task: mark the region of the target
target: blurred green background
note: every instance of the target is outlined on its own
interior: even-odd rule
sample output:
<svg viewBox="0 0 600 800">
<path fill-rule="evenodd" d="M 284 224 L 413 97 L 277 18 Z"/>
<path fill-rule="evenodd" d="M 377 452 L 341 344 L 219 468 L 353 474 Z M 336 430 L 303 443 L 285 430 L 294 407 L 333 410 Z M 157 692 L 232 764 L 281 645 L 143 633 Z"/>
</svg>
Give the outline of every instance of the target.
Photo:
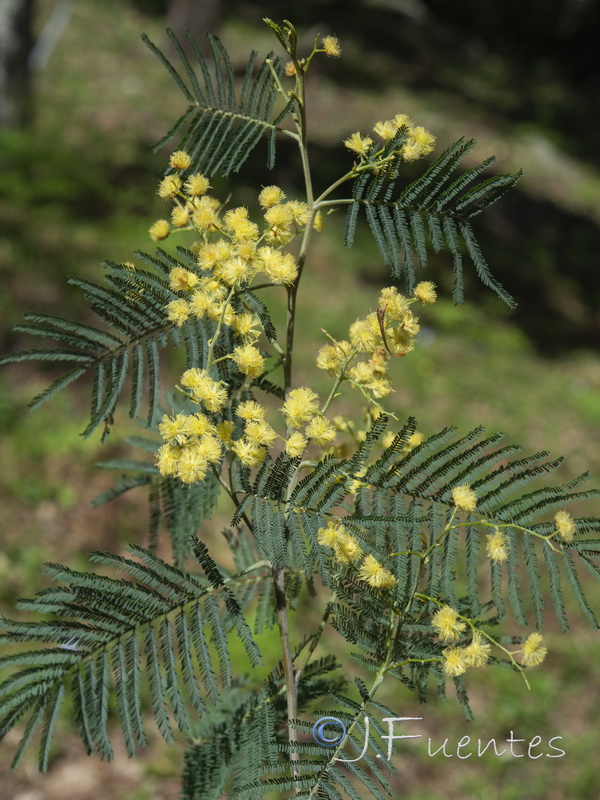
<svg viewBox="0 0 600 800">
<path fill-rule="evenodd" d="M 428 276 L 442 287 L 442 300 L 426 314 L 418 349 L 394 368 L 398 390 L 389 404 L 398 415 L 415 415 L 426 435 L 454 423 L 462 433 L 481 423 L 490 431 L 503 430 L 529 452 L 545 449 L 566 456 L 563 480 L 588 469 L 596 486 L 600 481 L 599 425 L 600 421 L 600 283 L 596 276 L 600 246 L 600 156 L 596 141 L 600 106 L 600 65 L 596 50 L 600 26 L 600 4 L 591 0 L 506 0 L 502 4 L 467 0 L 305 0 L 301 3 L 163 0 L 22 0 L 20 13 L 30 12 L 30 30 L 23 49 L 32 70 L 15 69 L 0 116 L 0 308 L 2 353 L 32 347 L 32 340 L 10 330 L 26 311 L 54 312 L 94 322 L 65 276 L 100 277 L 100 260 L 129 261 L 135 249 L 151 249 L 146 228 L 165 211 L 154 190 L 166 156 L 150 150 L 185 107 L 169 76 L 139 39 L 142 32 L 166 47 L 165 25 L 217 32 L 241 69 L 252 46 L 264 54 L 275 45 L 261 18 L 291 18 L 309 46 L 317 33 L 339 35 L 343 58 L 317 61 L 309 82 L 314 182 L 323 187 L 348 168 L 349 156 L 340 141 L 356 129 L 367 133 L 376 121 L 404 111 L 438 136 L 438 151 L 462 135 L 478 139 L 470 164 L 496 153 L 498 172 L 526 170 L 518 189 L 476 220 L 491 271 L 520 302 L 516 312 L 510 312 L 469 275 L 464 307 L 450 301 L 451 269 L 446 257 L 435 258 Z M 598 705 L 600 646 L 574 609 L 572 635 L 563 637 L 548 619 L 549 658 L 532 676 L 530 694 L 514 673 L 488 671 L 470 680 L 476 721 L 467 725 L 453 699 L 422 707 L 398 687 L 383 698 L 399 716 L 423 716 L 418 732 L 455 743 L 463 736 L 504 739 L 512 729 L 521 738 L 564 736 L 563 759 L 427 758 L 426 746 L 400 747 L 391 789 L 406 800 L 597 798 L 600 794 Z M 145 498 L 133 496 L 91 511 L 90 500 L 111 484 L 111 476 L 94 469 L 94 463 L 125 452 L 121 438 L 133 428 L 123 411 L 116 432 L 102 448 L 97 439 L 82 441 L 89 386 L 76 386 L 29 417 L 25 404 L 55 376 L 52 370 L 21 364 L 0 371 L 1 550 L 0 555 L 0 604 L 3 611 L 44 584 L 40 566 L 48 557 L 82 568 L 87 551 L 145 541 Z M 109 766 L 86 758 L 77 739 L 64 728 L 48 777 L 38 778 L 32 761 L 15 775 L 9 774 L 13 737 L 0 750 L 1 796 L 17 800 L 177 798 L 181 752 L 154 740 L 139 762 L 128 761 L 117 742 L 117 761 Z M 371 308 L 387 278 L 367 231 L 362 231 L 350 252 L 341 246 L 342 220 L 332 215 L 317 240 L 305 278 L 301 308 L 303 341 L 297 368 L 308 381 L 323 326 L 336 335 Z M 260 184 L 302 185 L 295 151 L 282 142 L 274 174 L 266 172 L 261 148 L 233 182 L 217 182 L 219 193 L 235 188 L 237 201 L 251 203 Z M 175 378 L 179 364 L 165 369 L 165 381 Z M 213 530 L 228 522 L 224 505 Z M 599 513 L 592 503 L 578 513 Z M 20 102 L 10 108 L 12 89 Z"/>
</svg>

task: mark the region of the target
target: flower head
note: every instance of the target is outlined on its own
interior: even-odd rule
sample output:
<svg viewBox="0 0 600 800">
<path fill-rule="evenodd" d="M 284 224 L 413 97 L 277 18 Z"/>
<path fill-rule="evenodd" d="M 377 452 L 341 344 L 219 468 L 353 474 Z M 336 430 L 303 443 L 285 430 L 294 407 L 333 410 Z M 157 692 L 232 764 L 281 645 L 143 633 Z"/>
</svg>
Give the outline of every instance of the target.
<svg viewBox="0 0 600 800">
<path fill-rule="evenodd" d="M 195 227 L 200 231 L 212 231 L 216 230 L 219 222 L 218 216 L 214 207 L 207 202 L 201 202 L 209 199 L 205 197 L 200 197 L 194 204 L 194 210 L 192 214 L 192 220 Z"/>
<path fill-rule="evenodd" d="M 169 175 L 160 181 L 157 193 L 162 199 L 169 200 L 174 199 L 178 194 L 182 184 L 181 179 L 176 175 Z"/>
<path fill-rule="evenodd" d="M 402 113 L 395 114 L 394 121 L 397 128 L 403 127 L 407 127 L 410 131 L 413 127 L 413 123 L 410 117 L 406 114 Z"/>
<path fill-rule="evenodd" d="M 231 448 L 233 441 L 232 437 L 235 426 L 234 422 L 230 420 L 224 420 L 221 422 L 216 424 L 216 429 L 217 437 L 227 448 Z"/>
<path fill-rule="evenodd" d="M 168 221 L 163 219 L 160 219 L 153 223 L 149 229 L 148 233 L 153 241 L 160 241 L 165 239 L 169 236 L 170 230 L 170 225 Z"/>
<path fill-rule="evenodd" d="M 235 240 L 242 240 L 249 239 L 254 240 L 258 239 L 258 226 L 248 219 L 248 210 L 242 206 L 228 210 L 224 217 L 224 222 L 225 226 Z"/>
<path fill-rule="evenodd" d="M 401 152 L 404 160 L 409 161 L 416 160 L 430 153 L 434 149 L 436 137 L 423 127 L 419 126 L 410 130 L 409 138 L 402 148 Z"/>
<path fill-rule="evenodd" d="M 375 588 L 392 588 L 396 582 L 396 578 L 388 569 L 384 568 L 376 558 L 371 555 L 366 555 L 359 569 L 359 577 L 367 582 L 371 586 Z"/>
<path fill-rule="evenodd" d="M 472 512 L 475 510 L 477 503 L 477 496 L 467 483 L 454 488 L 452 491 L 452 499 L 456 508 L 468 512 Z"/>
<path fill-rule="evenodd" d="M 175 267 L 170 271 L 169 278 L 169 284 L 171 289 L 175 291 L 183 291 L 194 288 L 198 283 L 198 276 L 194 273 L 181 267 Z"/>
<path fill-rule="evenodd" d="M 169 161 L 169 165 L 174 169 L 179 170 L 184 170 L 188 168 L 191 164 L 191 158 L 189 154 L 185 151 L 176 151 L 171 154 Z"/>
<path fill-rule="evenodd" d="M 557 533 L 562 540 L 568 542 L 573 540 L 576 529 L 576 525 L 569 512 L 565 510 L 559 510 L 554 518 Z"/>
<path fill-rule="evenodd" d="M 245 428 L 245 437 L 251 442 L 261 445 L 270 446 L 277 437 L 276 431 L 266 421 L 262 420 L 263 421 L 252 421 L 248 422 Z"/>
<path fill-rule="evenodd" d="M 400 324 L 401 329 L 409 336 L 413 337 L 417 335 L 420 329 L 418 318 L 408 309 L 403 315 Z"/>
<path fill-rule="evenodd" d="M 245 466 L 253 466 L 262 463 L 266 456 L 267 452 L 265 448 L 258 444 L 247 439 L 243 438 L 234 442 L 232 449 Z"/>
<path fill-rule="evenodd" d="M 190 308 L 191 312 L 201 319 L 207 316 L 213 307 L 214 301 L 213 297 L 205 291 L 194 291 L 190 299 Z"/>
<path fill-rule="evenodd" d="M 167 304 L 166 308 L 168 320 L 179 326 L 183 325 L 189 318 L 191 310 L 186 300 L 182 299 L 178 299 Z"/>
<path fill-rule="evenodd" d="M 258 198 L 260 206 L 266 209 L 282 203 L 285 198 L 285 194 L 281 188 L 274 185 L 263 187 Z"/>
<path fill-rule="evenodd" d="M 316 444 L 324 447 L 330 444 L 335 440 L 336 434 L 336 430 L 334 425 L 329 420 L 322 416 L 314 416 L 307 426 L 305 432 L 307 437 L 314 440 Z"/>
<path fill-rule="evenodd" d="M 390 120 L 385 121 L 380 121 L 376 123 L 373 129 L 374 133 L 375 133 L 386 142 L 392 140 L 397 133 L 398 129 L 394 121 Z"/>
<path fill-rule="evenodd" d="M 183 449 L 177 463 L 177 476 L 185 483 L 192 483 L 200 481 L 204 479 L 208 470 L 208 462 L 203 453 L 195 446 L 191 446 Z"/>
<path fill-rule="evenodd" d="M 163 439 L 171 444 L 184 445 L 188 440 L 188 433 L 187 416 L 183 414 L 178 414 L 174 417 L 164 415 L 159 426 L 159 431 Z"/>
<path fill-rule="evenodd" d="M 228 259 L 214 269 L 214 274 L 218 279 L 228 286 L 233 287 L 239 287 L 248 281 L 251 277 L 252 270 L 246 260 L 238 256 Z"/>
<path fill-rule="evenodd" d="M 187 206 L 175 205 L 171 212 L 171 222 L 175 228 L 183 228 L 187 226 L 190 220 L 190 210 Z"/>
<path fill-rule="evenodd" d="M 209 411 L 215 412 L 220 410 L 227 401 L 227 391 L 221 384 L 213 380 L 204 369 L 192 368 L 182 374 L 181 385 L 188 389 L 197 402 L 202 402 Z"/>
<path fill-rule="evenodd" d="M 341 56 L 341 48 L 338 38 L 332 35 L 323 37 L 322 44 L 326 56 L 331 57 L 337 57 Z"/>
<path fill-rule="evenodd" d="M 453 648 L 448 648 L 443 651 L 443 661 L 442 668 L 446 674 L 452 677 L 456 677 L 462 674 L 466 671 L 468 665 L 467 665 L 464 654 L 464 649 L 457 647 L 451 647 Z"/>
<path fill-rule="evenodd" d="M 252 341 L 258 338 L 261 332 L 256 327 L 259 323 L 258 317 L 254 314 L 250 312 L 244 312 L 235 315 L 234 328 L 237 334 L 245 341 Z"/>
<path fill-rule="evenodd" d="M 307 387 L 300 387 L 290 391 L 282 407 L 282 412 L 286 418 L 288 425 L 293 428 L 299 428 L 304 423 L 310 420 L 318 412 L 318 397 L 314 391 Z"/>
<path fill-rule="evenodd" d="M 294 257 L 291 253 L 281 254 L 279 259 L 269 264 L 265 264 L 264 270 L 268 277 L 275 283 L 281 283 L 286 285 L 290 285 L 296 280 L 298 273 L 298 269 L 296 261 Z"/>
<path fill-rule="evenodd" d="M 308 204 L 304 202 L 293 200 L 295 201 L 289 201 L 287 204 L 291 218 L 296 225 L 301 226 L 305 226 L 308 222 L 310 218 L 310 212 Z"/>
<path fill-rule="evenodd" d="M 348 564 L 356 562 L 362 555 L 362 550 L 356 538 L 347 533 L 342 533 L 334 544 L 334 556 L 339 562 Z"/>
<path fill-rule="evenodd" d="M 317 532 L 317 542 L 321 545 L 326 547 L 333 548 L 341 539 L 346 533 L 345 528 L 338 518 L 329 521 L 326 528 L 320 528 Z"/>
<path fill-rule="evenodd" d="M 424 304 L 430 304 L 435 302 L 437 298 L 436 286 L 433 282 L 427 281 L 422 281 L 417 284 L 414 290 L 414 297 L 420 302 Z"/>
<path fill-rule="evenodd" d="M 373 140 L 369 137 L 364 137 L 358 132 L 354 132 L 348 139 L 344 140 L 344 145 L 350 150 L 363 157 L 367 156 L 373 144 Z"/>
<path fill-rule="evenodd" d="M 176 475 L 178 459 L 182 449 L 178 446 L 168 443 L 166 443 L 159 448 L 157 452 L 157 465 L 161 475 L 167 476 Z"/>
<path fill-rule="evenodd" d="M 540 633 L 534 632 L 529 635 L 523 643 L 522 654 L 522 662 L 525 666 L 532 667 L 539 665 L 543 662 L 547 654 L 547 649 L 543 644 L 543 639 Z"/>
<path fill-rule="evenodd" d="M 318 368 L 328 371 L 332 375 L 338 374 L 347 356 L 342 348 L 337 345 L 325 345 L 321 347 L 317 355 L 316 363 Z"/>
<path fill-rule="evenodd" d="M 189 176 L 184 185 L 184 189 L 187 195 L 191 197 L 198 197 L 204 195 L 211 187 L 208 179 L 200 173 L 196 173 Z"/>
<path fill-rule="evenodd" d="M 441 639 L 448 641 L 454 641 L 458 639 L 466 627 L 465 623 L 459 619 L 457 612 L 451 607 L 447 605 L 441 607 L 433 616 L 431 622 L 432 626 L 437 629 Z"/>
<path fill-rule="evenodd" d="M 408 311 L 409 305 L 408 299 L 398 292 L 395 286 L 390 286 L 381 290 L 378 303 L 380 308 L 385 309 L 386 319 L 396 320 L 400 320 L 405 316 Z"/>
<path fill-rule="evenodd" d="M 293 209 L 290 203 L 281 203 L 272 206 L 267 209 L 264 214 L 265 221 L 271 226 L 281 226 L 285 227 L 290 225 L 293 221 Z"/>
<path fill-rule="evenodd" d="M 195 448 L 198 455 L 210 463 L 214 463 L 220 460 L 222 453 L 221 443 L 220 443 L 219 439 L 213 436 L 205 436 L 196 443 Z"/>
<path fill-rule="evenodd" d="M 362 352 L 370 352 L 376 349 L 381 343 L 381 335 L 376 315 L 370 315 L 365 319 L 356 320 L 350 327 L 349 334 L 350 341 L 354 347 L 358 348 Z"/>
<path fill-rule="evenodd" d="M 291 434 L 287 442 L 285 450 L 287 455 L 291 458 L 294 458 L 302 455 L 308 445 L 306 438 L 299 432 L 297 431 Z"/>
<path fill-rule="evenodd" d="M 362 361 L 355 364 L 349 371 L 350 378 L 360 384 L 368 384 L 374 380 L 374 371 L 372 365 L 367 362 Z"/>
<path fill-rule="evenodd" d="M 252 345 L 248 344 L 234 348 L 232 357 L 238 368 L 242 373 L 251 377 L 258 377 L 265 371 L 265 361 L 259 350 Z"/>
<path fill-rule="evenodd" d="M 465 662 L 468 667 L 479 667 L 483 666 L 488 662 L 491 649 L 490 643 L 486 641 L 479 631 L 474 631 L 473 634 L 472 642 L 464 648 L 462 652 Z"/>
<path fill-rule="evenodd" d="M 260 404 L 253 400 L 248 400 L 240 403 L 237 407 L 236 412 L 237 416 L 248 421 L 261 421 L 265 419 L 266 410 Z"/>
<path fill-rule="evenodd" d="M 491 534 L 488 534 L 486 544 L 486 553 L 491 561 L 500 562 L 505 562 L 508 558 L 508 551 L 507 547 L 508 543 L 508 539 L 507 534 L 497 528 L 495 528 Z"/>
</svg>

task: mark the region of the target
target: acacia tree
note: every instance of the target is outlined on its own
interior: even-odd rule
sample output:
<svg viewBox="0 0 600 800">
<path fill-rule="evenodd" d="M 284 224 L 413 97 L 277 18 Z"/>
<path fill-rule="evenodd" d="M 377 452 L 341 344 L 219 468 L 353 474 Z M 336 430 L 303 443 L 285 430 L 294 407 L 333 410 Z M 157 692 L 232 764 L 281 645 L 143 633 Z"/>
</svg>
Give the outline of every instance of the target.
<svg viewBox="0 0 600 800">
<path fill-rule="evenodd" d="M 0 734 L 27 719 L 14 761 L 16 767 L 40 730 L 39 767 L 45 771 L 63 698 L 88 753 L 111 758 L 109 720 L 116 715 L 130 756 L 146 743 L 143 697 L 148 695 L 156 725 L 167 743 L 180 735 L 185 742 L 184 798 L 262 797 L 271 792 L 298 797 L 359 798 L 360 784 L 377 799 L 389 793 L 385 765 L 366 744 L 370 727 L 384 735 L 371 710 L 394 715 L 375 699 L 383 682 L 396 680 L 423 699 L 452 680 L 465 713 L 470 715 L 464 674 L 501 663 L 522 677 L 545 659 L 542 572 L 548 576 L 551 602 L 563 629 L 568 627 L 563 598 L 564 577 L 589 623 L 598 627 L 577 572 L 581 563 L 598 578 L 598 519 L 572 517 L 570 505 L 599 492 L 579 489 L 586 476 L 558 486 L 537 483 L 561 464 L 546 453 L 517 458 L 518 448 L 476 429 L 461 437 L 450 427 L 426 439 L 394 410 L 390 363 L 408 357 L 418 343 L 417 307 L 437 301 L 436 286 L 417 279 L 416 268 L 426 268 L 430 251 L 449 250 L 454 266 L 454 300 L 463 300 L 463 268 L 474 268 L 483 282 L 511 306 L 513 300 L 491 275 L 476 239 L 471 220 L 513 186 L 519 176 L 483 175 L 493 158 L 460 173 L 460 161 L 474 142 L 460 140 L 438 155 L 415 181 L 404 180 L 405 164 L 430 156 L 436 138 L 403 114 L 375 123 L 372 136 L 354 132 L 345 141 L 349 169 L 329 187 L 317 186 L 311 174 L 304 79 L 315 57 L 342 55 L 336 37 L 318 37 L 307 54 L 299 53 L 295 27 L 266 20 L 286 56 L 250 57 L 241 87 L 236 84 L 230 58 L 218 39 L 209 35 L 210 64 L 190 35 L 193 61 L 172 34 L 182 67 L 177 68 L 149 41 L 190 104 L 164 141 L 179 140 L 157 192 L 170 206 L 170 216 L 150 225 L 154 242 L 180 236 L 176 251 L 137 252 L 135 263 L 106 263 L 103 282 L 72 279 L 103 323 L 98 327 L 32 312 L 18 330 L 55 341 L 55 348 L 27 351 L 4 359 L 64 362 L 69 369 L 33 401 L 34 408 L 83 376 L 91 376 L 92 400 L 87 436 L 100 427 L 106 437 L 127 391 L 130 417 L 141 420 L 148 432 L 129 441 L 151 455 L 104 463 L 125 473 L 99 503 L 142 485 L 149 489 L 151 514 L 150 546 L 131 545 L 128 554 L 93 553 L 89 560 L 101 570 L 82 572 L 51 563 L 46 570 L 56 583 L 18 606 L 37 615 L 34 621 L 5 621 L 4 642 L 33 644 L 0 659 L 10 673 L 0 687 Z M 340 339 L 325 332 L 315 365 L 331 379 L 326 396 L 297 383 L 292 356 L 301 342 L 296 303 L 313 241 L 332 208 L 346 211 L 345 245 L 352 246 L 359 217 L 365 217 L 392 279 Z M 288 199 L 282 186 L 262 186 L 253 213 L 212 196 L 210 178 L 236 172 L 265 137 L 272 167 L 279 136 L 296 144 L 305 182 L 304 199 Z M 196 536 L 222 492 L 229 497 L 233 518 L 224 535 L 236 566 L 227 570 L 210 554 L 214 541 Z M 349 643 L 349 655 L 366 673 L 347 689 L 335 656 L 316 657 L 316 647 L 327 644 L 331 627 Z M 171 347 L 184 351 L 187 365 L 175 390 L 161 397 L 158 364 Z M 256 670 L 263 660 L 254 636 L 272 628 L 277 631 L 281 659 L 259 683 Z M 290 611 L 308 598 L 323 609 L 317 628 L 304 634 L 290 624 Z M 366 424 L 339 413 L 339 397 L 357 391 L 367 405 Z M 284 292 L 288 317 L 283 332 L 275 329 L 266 299 Z M 163 528 L 169 534 L 174 558 L 169 563 L 154 552 Z M 524 637 L 514 632 L 530 615 L 534 621 Z M 240 667 L 240 646 L 250 663 Z"/>
</svg>

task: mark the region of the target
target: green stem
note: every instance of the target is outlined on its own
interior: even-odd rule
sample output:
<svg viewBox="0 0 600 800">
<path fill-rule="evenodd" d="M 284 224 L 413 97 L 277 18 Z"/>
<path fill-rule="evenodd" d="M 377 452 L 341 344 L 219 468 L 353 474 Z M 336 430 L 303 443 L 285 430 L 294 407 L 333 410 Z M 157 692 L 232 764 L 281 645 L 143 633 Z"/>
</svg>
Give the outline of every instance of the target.
<svg viewBox="0 0 600 800">
<path fill-rule="evenodd" d="M 222 328 L 227 308 L 232 297 L 235 292 L 234 288 L 232 288 L 229 293 L 224 303 L 214 336 L 210 340 L 208 344 L 208 349 L 206 366 L 205 368 L 207 373 L 210 373 L 214 351 L 214 347 L 219 336 Z"/>
<path fill-rule="evenodd" d="M 345 738 L 333 750 L 327 764 L 328 767 L 338 756 L 341 751 L 345 741 L 351 734 L 358 723 L 358 721 L 373 698 L 384 679 L 388 671 L 395 666 L 392 662 L 391 657 L 396 645 L 397 640 L 401 627 L 401 620 L 399 616 L 396 621 L 393 613 L 390 620 L 390 634 L 388 638 L 388 646 L 384 661 L 377 673 L 369 692 L 369 699 L 363 701 L 352 722 L 347 729 Z M 319 789 L 320 783 L 325 771 L 323 771 L 317 779 L 309 794 L 306 796 L 306 800 L 310 800 L 315 797 Z M 395 631 L 391 630 L 395 625 Z"/>
<path fill-rule="evenodd" d="M 329 407 L 335 398 L 335 393 L 345 377 L 346 369 L 358 351 L 355 348 L 346 359 L 342 367 L 340 374 L 336 378 L 336 380 L 324 405 L 321 411 L 322 415 L 326 413 Z"/>
<path fill-rule="evenodd" d="M 446 530 L 452 530 L 464 527 L 471 527 L 477 525 L 483 525 L 489 527 L 500 529 L 505 528 L 512 528 L 535 537 L 545 542 L 554 553 L 564 553 L 560 548 L 555 547 L 551 540 L 556 536 L 556 533 L 545 535 L 519 525 L 514 523 L 496 523 L 483 519 L 476 522 L 457 523 Z"/>
<path fill-rule="evenodd" d="M 298 706 L 297 701 L 297 687 L 294 672 L 294 667 L 291 650 L 289 627 L 285 589 L 285 577 L 283 569 L 273 569 L 273 582 L 280 640 L 282 655 L 282 660 L 286 690 L 287 711 L 288 723 L 287 721 L 288 742 L 290 746 L 290 759 L 292 763 L 299 760 L 299 755 L 293 744 L 296 739 L 294 721 L 297 717 Z M 294 777 L 297 773 L 294 768 Z"/>
<path fill-rule="evenodd" d="M 297 76 L 297 99 L 296 103 L 298 112 L 296 119 L 299 137 L 299 147 L 306 192 L 306 199 L 310 215 L 303 234 L 300 250 L 297 262 L 298 272 L 295 282 L 288 288 L 287 307 L 288 315 L 286 339 L 286 356 L 284 364 L 284 388 L 286 395 L 292 385 L 293 350 L 298 287 L 307 256 L 311 238 L 316 211 L 314 207 L 314 197 L 307 144 L 307 132 L 305 102 L 305 86 L 303 73 L 299 72 Z M 292 56 L 296 64 L 297 59 Z"/>
</svg>

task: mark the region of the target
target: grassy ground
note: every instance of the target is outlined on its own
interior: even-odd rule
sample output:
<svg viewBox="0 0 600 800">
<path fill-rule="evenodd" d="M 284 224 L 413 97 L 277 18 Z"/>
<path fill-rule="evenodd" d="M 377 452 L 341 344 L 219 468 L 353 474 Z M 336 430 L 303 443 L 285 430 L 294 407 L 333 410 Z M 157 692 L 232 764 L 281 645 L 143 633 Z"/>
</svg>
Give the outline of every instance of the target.
<svg viewBox="0 0 600 800">
<path fill-rule="evenodd" d="M 163 133 L 181 107 L 169 81 L 138 41 L 141 29 L 160 40 L 160 23 L 128 8 L 116 17 L 110 4 L 81 2 L 47 69 L 38 77 L 38 94 L 53 101 L 40 104 L 36 130 L 26 137 L 8 137 L 1 142 L 9 164 L 1 179 L 0 223 L 5 233 L 0 246 L 0 268 L 6 289 L 0 308 L 4 319 L 14 323 L 24 310 L 83 314 L 76 293 L 64 291 L 65 273 L 97 277 L 99 259 L 128 260 L 134 249 L 150 247 L 144 232 L 161 209 L 153 193 L 160 160 L 138 150 L 140 139 L 147 145 Z M 416 415 L 421 432 L 431 434 L 452 423 L 462 433 L 482 423 L 490 431 L 502 430 L 529 452 L 545 449 L 566 456 L 562 479 L 589 469 L 597 486 L 599 479 L 600 355 L 583 349 L 556 360 L 543 360 L 496 301 L 456 308 L 445 298 L 425 314 L 417 351 L 394 366 L 397 391 L 386 403 L 400 416 Z M 467 725 L 453 699 L 421 708 L 402 688 L 388 688 L 381 698 L 400 716 L 423 717 L 414 729 L 439 747 L 446 737 L 454 751 L 461 737 L 505 739 L 512 729 L 519 738 L 563 736 L 566 756 L 560 759 L 460 758 L 428 757 L 425 739 L 399 744 L 393 792 L 409 800 L 452 800 L 460 798 L 511 800 L 523 797 L 525 781 L 530 800 L 597 797 L 600 793 L 600 774 L 595 757 L 600 741 L 594 713 L 598 698 L 598 642 L 575 614 L 573 634 L 563 637 L 549 619 L 549 659 L 533 676 L 530 693 L 513 673 L 498 670 L 475 676 L 471 682 L 476 721 Z M 88 502 L 111 483 L 111 476 L 94 469 L 94 462 L 124 452 L 119 432 L 103 447 L 82 439 L 87 401 L 85 388 L 77 388 L 30 416 L 23 411 L 27 401 L 49 382 L 49 374 L 16 365 L 0 375 L 0 500 L 3 522 L 0 562 L 0 602 L 5 612 L 18 596 L 29 595 L 42 586 L 41 565 L 48 557 L 81 568 L 90 549 L 117 549 L 129 541 L 144 541 L 144 498 L 133 496 L 92 512 Z M 54 800 L 68 795 L 80 800 L 143 800 L 176 798 L 181 752 L 154 740 L 139 762 L 129 762 L 118 746 L 116 764 L 107 766 L 85 758 L 77 742 L 64 726 L 48 777 L 38 779 L 31 760 L 15 777 L 8 772 L 14 736 L 0 750 L 0 769 L 4 789 L 13 800 Z M 297 356 L 298 382 L 314 382 L 313 358 L 324 340 L 320 328 L 342 336 L 350 322 L 374 306 L 383 278 L 376 251 L 364 235 L 352 251 L 341 250 L 341 221 L 332 216 L 318 238 L 305 278 L 299 312 L 303 342 Z M 342 130 L 339 97 L 324 79 L 319 79 L 313 113 L 320 139 L 325 143 L 396 111 L 399 105 L 419 114 L 419 97 L 397 92 L 373 100 L 363 97 L 352 108 L 352 124 Z M 598 197 L 593 183 L 579 184 L 572 169 L 564 203 L 589 211 L 589 195 Z M 423 122 L 458 136 L 456 108 L 447 100 Z M 471 108 L 477 134 L 506 153 L 507 132 L 488 131 Z M 224 29 L 225 43 L 246 48 L 247 30 L 237 22 Z M 305 604 L 294 618 L 298 630 L 320 610 Z M 532 194 L 543 191 L 542 165 L 526 184 Z M 227 522 L 230 511 L 222 504 L 207 537 Z M 361 411 L 360 397 L 344 396 L 339 409 Z M 29 342 L 3 332 L 5 347 L 20 348 Z M 323 645 L 322 652 L 344 652 L 334 635 Z M 523 159 L 531 161 L 531 152 L 519 139 Z M 53 3 L 41 0 L 42 13 L 48 13 Z M 558 157 L 557 175 L 569 165 Z M 325 391 L 328 380 L 320 375 L 318 388 Z M 551 193 L 561 181 L 558 176 L 549 182 Z M 275 657 L 267 637 L 266 651 Z"/>
</svg>

